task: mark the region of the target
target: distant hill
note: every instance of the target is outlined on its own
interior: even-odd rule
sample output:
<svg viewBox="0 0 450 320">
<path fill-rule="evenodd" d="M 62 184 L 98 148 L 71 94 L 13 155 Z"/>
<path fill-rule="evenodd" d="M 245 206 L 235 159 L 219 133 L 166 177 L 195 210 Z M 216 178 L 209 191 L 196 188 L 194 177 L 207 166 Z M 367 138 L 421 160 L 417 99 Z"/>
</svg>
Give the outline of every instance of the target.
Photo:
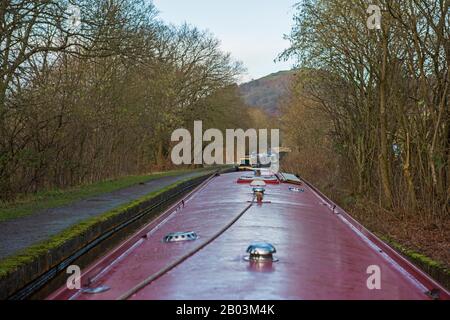
<svg viewBox="0 0 450 320">
<path fill-rule="evenodd" d="M 278 114 L 279 110 L 279 105 L 281 98 L 288 94 L 289 86 L 293 79 L 296 71 L 282 71 L 268 75 L 262 78 L 245 83 L 239 86 L 242 97 L 247 105 L 260 108 L 272 115 Z"/>
</svg>

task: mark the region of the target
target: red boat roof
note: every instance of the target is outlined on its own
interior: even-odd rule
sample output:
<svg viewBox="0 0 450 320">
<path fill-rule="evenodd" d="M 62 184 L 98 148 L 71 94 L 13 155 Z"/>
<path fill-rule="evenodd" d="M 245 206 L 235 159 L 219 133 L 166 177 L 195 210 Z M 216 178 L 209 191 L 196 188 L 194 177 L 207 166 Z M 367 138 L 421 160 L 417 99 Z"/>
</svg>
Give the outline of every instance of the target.
<svg viewBox="0 0 450 320">
<path fill-rule="evenodd" d="M 95 294 L 80 290 L 70 290 L 64 287 L 51 295 L 48 299 L 78 299 L 82 300 L 113 299 L 184 299 L 189 300 L 232 299 L 431 299 L 427 292 L 439 290 L 441 299 L 449 299 L 449 293 L 442 287 L 383 243 L 311 186 L 304 182 L 300 187 L 292 175 L 278 176 L 285 179 L 283 184 L 266 184 L 263 203 L 255 203 L 252 188 L 247 184 L 237 183 L 243 173 L 230 173 L 211 178 L 179 203 L 168 210 L 158 219 L 141 230 L 117 248 L 95 263 L 82 274 L 83 285 L 93 289 L 103 286 L 110 290 Z M 249 261 L 246 249 L 254 242 L 272 244 L 276 250 L 274 256 L 277 261 Z M 366 273 L 370 266 L 378 266 L 381 272 L 381 289 L 371 289 L 366 285 L 370 274 Z M 175 234 L 173 232 L 192 232 Z"/>
</svg>

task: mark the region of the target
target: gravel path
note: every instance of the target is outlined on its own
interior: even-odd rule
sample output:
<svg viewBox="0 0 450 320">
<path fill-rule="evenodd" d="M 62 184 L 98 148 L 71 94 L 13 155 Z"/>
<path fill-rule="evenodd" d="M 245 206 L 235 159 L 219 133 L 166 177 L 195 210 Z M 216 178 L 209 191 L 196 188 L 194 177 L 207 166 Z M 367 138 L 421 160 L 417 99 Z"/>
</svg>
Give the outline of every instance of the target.
<svg viewBox="0 0 450 320">
<path fill-rule="evenodd" d="M 43 210 L 35 213 L 31 215 L 11 220 L 0 222 L 0 260 L 36 243 L 43 241 L 71 226 L 125 204 L 144 196 L 154 191 L 161 189 L 178 181 L 205 173 L 196 171 L 198 172 L 183 173 L 179 175 L 158 178 L 150 180 L 146 183 L 132 186 L 127 188 L 85 199 L 65 206 Z"/>
</svg>

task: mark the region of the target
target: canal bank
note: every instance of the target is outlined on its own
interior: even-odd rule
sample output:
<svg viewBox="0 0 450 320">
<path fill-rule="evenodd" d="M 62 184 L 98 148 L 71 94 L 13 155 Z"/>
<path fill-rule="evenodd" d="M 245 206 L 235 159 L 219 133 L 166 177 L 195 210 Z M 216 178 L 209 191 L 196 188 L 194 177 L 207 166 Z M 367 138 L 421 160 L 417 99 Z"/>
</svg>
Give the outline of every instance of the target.
<svg viewBox="0 0 450 320">
<path fill-rule="evenodd" d="M 84 203 L 92 203 L 91 212 L 96 211 L 96 214 L 87 214 L 84 210 L 74 211 L 77 215 L 86 215 L 84 219 L 74 222 L 70 220 L 64 222 L 69 225 L 52 235 L 49 235 L 47 239 L 33 244 L 0 261 L 0 299 L 13 298 L 27 298 L 30 292 L 26 292 L 14 297 L 13 294 L 30 285 L 41 277 L 33 291 L 43 284 L 49 276 L 54 277 L 61 271 L 65 264 L 70 263 L 80 258 L 72 255 L 80 255 L 79 251 L 87 248 L 83 255 L 98 245 L 92 245 L 97 240 L 112 242 L 110 238 L 119 230 L 124 233 L 131 232 L 145 222 L 154 218 L 171 203 L 212 175 L 214 171 L 202 170 L 178 177 L 174 181 L 170 179 L 164 179 L 165 186 L 155 187 L 154 181 L 150 181 L 153 191 L 145 193 L 142 189 L 145 185 L 133 186 L 134 190 L 128 188 L 112 195 L 102 195 L 102 199 L 111 198 L 111 201 L 88 201 L 92 199 L 83 200 Z M 124 197 L 118 200 L 117 194 L 129 194 L 129 198 Z M 25 239 L 28 235 L 17 230 L 18 234 Z M 72 209 L 80 207 L 80 203 L 70 205 Z M 43 216 L 33 215 L 37 222 Z M 40 227 L 43 233 L 48 232 L 44 227 Z M 65 212 L 66 208 L 58 208 Z M 63 221 L 63 215 L 59 218 Z"/>
</svg>

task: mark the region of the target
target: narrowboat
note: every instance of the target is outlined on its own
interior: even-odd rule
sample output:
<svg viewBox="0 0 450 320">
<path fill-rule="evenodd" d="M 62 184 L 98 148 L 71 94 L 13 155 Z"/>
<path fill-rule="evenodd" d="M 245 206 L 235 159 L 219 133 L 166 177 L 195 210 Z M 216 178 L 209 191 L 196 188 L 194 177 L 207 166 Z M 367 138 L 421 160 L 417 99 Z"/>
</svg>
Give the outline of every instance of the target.
<svg viewBox="0 0 450 320">
<path fill-rule="evenodd" d="M 155 219 L 83 271 L 81 288 L 73 289 L 63 286 L 49 296 L 49 300 L 306 300 L 414 300 L 449 299 L 449 292 L 442 286 L 374 235 L 304 179 L 292 174 L 271 172 L 269 168 L 242 172 L 238 171 L 213 175 Z"/>
</svg>

